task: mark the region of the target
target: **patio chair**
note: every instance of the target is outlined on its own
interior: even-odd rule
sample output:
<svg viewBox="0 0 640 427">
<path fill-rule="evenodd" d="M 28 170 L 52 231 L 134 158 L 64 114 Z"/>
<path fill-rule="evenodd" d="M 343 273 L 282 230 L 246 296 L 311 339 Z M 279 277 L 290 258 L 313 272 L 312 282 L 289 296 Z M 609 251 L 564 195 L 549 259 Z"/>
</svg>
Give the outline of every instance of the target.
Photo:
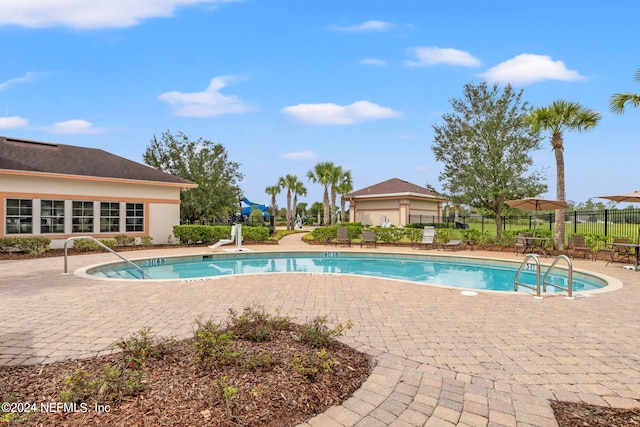
<svg viewBox="0 0 640 427">
<path fill-rule="evenodd" d="M 609 263 L 616 262 L 625 262 L 630 263 L 631 253 L 631 248 L 624 246 L 615 245 L 618 243 L 631 243 L 631 240 L 627 238 L 615 238 L 612 244 L 604 243 L 598 247 L 595 257 L 597 259 L 598 255 L 601 253 L 605 254 L 605 258 L 607 259 L 606 267 Z M 627 261 L 623 261 L 624 258 Z"/>
<path fill-rule="evenodd" d="M 591 248 L 587 247 L 585 241 L 585 237 L 581 235 L 571 235 L 568 239 L 568 246 L 570 251 L 570 255 L 573 259 L 574 257 L 581 255 L 585 260 L 587 255 L 592 255 L 592 251 Z"/>
<path fill-rule="evenodd" d="M 370 231 L 363 231 L 363 238 L 360 244 L 361 248 L 364 245 L 373 245 L 374 248 L 377 247 L 377 244 L 374 232 L 369 230 Z"/>
<path fill-rule="evenodd" d="M 443 244 L 441 246 L 442 249 L 450 249 L 453 251 L 457 251 L 458 249 L 462 249 L 463 240 L 451 240 L 450 241 Z"/>
<path fill-rule="evenodd" d="M 349 248 L 351 245 L 351 241 L 348 234 L 348 227 L 338 227 L 337 230 L 337 237 L 335 241 L 335 245 L 342 244 L 348 244 Z"/>
<path fill-rule="evenodd" d="M 422 247 L 426 249 L 433 248 L 435 244 L 434 241 L 436 233 L 435 227 L 429 226 L 425 226 L 423 230 L 422 242 L 417 242 L 418 248 Z"/>
<path fill-rule="evenodd" d="M 524 254 L 528 248 L 529 249 L 530 249 L 530 245 L 528 240 L 525 238 L 530 236 L 524 233 L 520 233 L 516 238 L 515 244 L 514 246 L 516 255 L 520 253 Z"/>
</svg>

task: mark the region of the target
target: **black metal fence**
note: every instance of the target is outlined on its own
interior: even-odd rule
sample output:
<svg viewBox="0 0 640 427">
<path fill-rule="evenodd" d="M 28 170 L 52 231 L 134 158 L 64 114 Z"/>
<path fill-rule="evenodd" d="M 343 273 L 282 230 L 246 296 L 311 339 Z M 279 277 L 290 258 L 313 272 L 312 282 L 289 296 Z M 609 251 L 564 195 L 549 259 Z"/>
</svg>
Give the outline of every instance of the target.
<svg viewBox="0 0 640 427">
<path fill-rule="evenodd" d="M 640 208 L 630 208 L 626 209 L 611 209 L 587 211 L 565 211 L 565 234 L 588 234 L 619 237 L 636 237 L 639 231 L 640 221 Z M 495 231 L 495 218 L 477 215 L 463 216 L 456 217 L 452 215 L 444 217 L 424 215 L 413 215 L 409 217 L 411 223 L 428 224 L 447 224 L 451 227 L 456 228 L 456 221 L 459 229 L 461 224 L 465 224 L 474 228 L 479 228 L 483 233 Z M 507 231 L 517 231 L 523 229 L 531 229 L 535 228 L 553 230 L 555 223 L 555 212 L 532 214 L 524 216 L 502 216 L 502 230 Z"/>
</svg>

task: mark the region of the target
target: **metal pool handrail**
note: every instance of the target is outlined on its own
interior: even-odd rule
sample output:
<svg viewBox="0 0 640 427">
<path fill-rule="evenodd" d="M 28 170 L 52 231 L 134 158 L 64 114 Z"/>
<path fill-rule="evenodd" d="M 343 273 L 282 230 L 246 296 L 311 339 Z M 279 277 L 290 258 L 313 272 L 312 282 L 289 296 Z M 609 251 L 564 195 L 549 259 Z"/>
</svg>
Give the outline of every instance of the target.
<svg viewBox="0 0 640 427">
<path fill-rule="evenodd" d="M 143 269 L 139 266 L 135 264 L 118 253 L 91 236 L 75 236 L 67 239 L 64 244 L 64 274 L 68 274 L 67 251 L 67 246 L 70 241 L 82 239 L 88 239 L 92 240 L 105 249 L 123 260 L 138 270 L 141 274 L 143 279 L 145 276 Z"/>
</svg>

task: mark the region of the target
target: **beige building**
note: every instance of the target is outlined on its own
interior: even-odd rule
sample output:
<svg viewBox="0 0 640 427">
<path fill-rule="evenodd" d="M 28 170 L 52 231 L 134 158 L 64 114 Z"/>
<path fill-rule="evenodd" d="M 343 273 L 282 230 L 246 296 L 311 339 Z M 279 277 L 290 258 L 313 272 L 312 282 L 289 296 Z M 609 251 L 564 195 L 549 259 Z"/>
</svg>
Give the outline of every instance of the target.
<svg viewBox="0 0 640 427">
<path fill-rule="evenodd" d="M 188 188 L 196 188 L 197 184 L 101 150 L 67 145 L 0 137 L 0 212 L 4 226 L 0 231 L 0 237 L 41 236 L 51 238 L 51 248 L 61 248 L 67 238 L 78 236 L 90 236 L 96 238 L 110 238 L 122 234 L 138 238 L 149 235 L 155 243 L 166 243 L 173 234 L 173 226 L 180 223 L 180 190 Z"/>
<path fill-rule="evenodd" d="M 423 222 L 421 223 L 439 222 L 442 215 L 442 203 L 448 201 L 438 197 L 428 189 L 397 178 L 393 178 L 388 180 L 354 192 L 345 197 L 349 202 L 349 221 L 371 225 L 404 226 L 410 223 Z"/>
</svg>

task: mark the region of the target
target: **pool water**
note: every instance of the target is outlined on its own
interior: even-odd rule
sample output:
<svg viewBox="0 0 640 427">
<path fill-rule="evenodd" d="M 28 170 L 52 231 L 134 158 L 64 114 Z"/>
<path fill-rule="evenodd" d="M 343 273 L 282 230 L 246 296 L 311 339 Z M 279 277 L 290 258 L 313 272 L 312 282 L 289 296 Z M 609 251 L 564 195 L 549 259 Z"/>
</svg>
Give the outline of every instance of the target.
<svg viewBox="0 0 640 427">
<path fill-rule="evenodd" d="M 326 252 L 308 252 L 304 253 L 257 253 L 205 255 L 181 257 L 153 258 L 134 261 L 141 269 L 137 269 L 124 262 L 108 264 L 88 269 L 87 274 L 103 278 L 130 279 L 140 279 L 143 273 L 145 279 L 162 280 L 193 280 L 231 275 L 277 273 L 346 274 L 360 275 L 477 290 L 513 291 L 513 281 L 520 263 L 484 259 L 455 257 L 442 257 L 427 255 Z M 594 290 L 606 286 L 606 281 L 598 277 L 573 271 L 573 292 Z M 551 282 L 567 287 L 567 272 L 563 269 L 555 269 L 549 277 Z M 519 278 L 522 283 L 535 284 L 535 272 L 524 271 Z M 521 286 L 518 291 L 527 292 L 532 291 Z M 548 287 L 547 291 L 554 291 L 555 287 Z M 547 271 L 543 265 L 542 276 Z"/>
</svg>

